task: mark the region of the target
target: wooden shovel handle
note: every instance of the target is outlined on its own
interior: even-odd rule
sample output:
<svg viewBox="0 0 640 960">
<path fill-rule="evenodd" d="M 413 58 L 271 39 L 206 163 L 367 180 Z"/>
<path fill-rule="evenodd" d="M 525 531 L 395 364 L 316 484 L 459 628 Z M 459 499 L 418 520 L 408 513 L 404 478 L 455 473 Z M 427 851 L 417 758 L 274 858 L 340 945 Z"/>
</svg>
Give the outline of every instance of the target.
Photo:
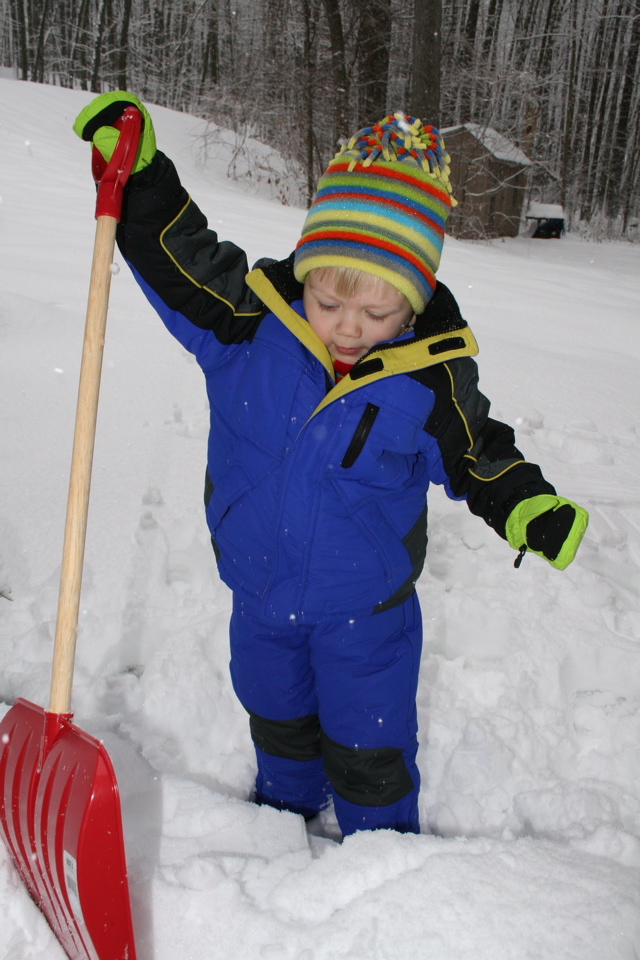
<svg viewBox="0 0 640 960">
<path fill-rule="evenodd" d="M 96 423 L 112 265 L 118 219 L 110 216 L 99 216 L 96 221 L 96 231 L 82 356 L 65 528 L 49 705 L 49 712 L 66 714 L 70 713 L 73 673 L 92 466 Z"/>
<path fill-rule="evenodd" d="M 117 225 L 121 215 L 124 187 L 132 171 L 140 140 L 142 117 L 137 107 L 130 105 L 113 125 L 121 132 L 110 160 L 105 164 L 95 147 L 92 168 L 97 187 L 96 200 L 96 230 L 86 318 L 68 495 L 49 705 L 49 713 L 70 715 L 71 695 L 91 479 L 96 423 L 112 266 Z"/>
</svg>

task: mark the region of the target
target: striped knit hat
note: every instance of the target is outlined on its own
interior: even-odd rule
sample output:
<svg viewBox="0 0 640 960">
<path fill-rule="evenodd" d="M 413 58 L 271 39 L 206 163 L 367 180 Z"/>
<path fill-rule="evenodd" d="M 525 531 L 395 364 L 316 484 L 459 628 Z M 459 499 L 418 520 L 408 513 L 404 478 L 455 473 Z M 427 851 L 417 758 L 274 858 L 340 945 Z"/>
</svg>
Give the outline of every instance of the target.
<svg viewBox="0 0 640 960">
<path fill-rule="evenodd" d="M 330 267 L 350 267 L 381 277 L 404 294 L 417 314 L 422 313 L 435 288 L 435 274 L 440 261 L 446 219 L 455 201 L 450 193 L 448 157 L 438 130 L 431 126 L 423 126 L 420 120 L 398 113 L 356 133 L 338 152 L 319 182 L 317 192 L 304 224 L 301 238 L 296 247 L 294 271 L 296 279 L 302 283 L 311 269 Z"/>
</svg>

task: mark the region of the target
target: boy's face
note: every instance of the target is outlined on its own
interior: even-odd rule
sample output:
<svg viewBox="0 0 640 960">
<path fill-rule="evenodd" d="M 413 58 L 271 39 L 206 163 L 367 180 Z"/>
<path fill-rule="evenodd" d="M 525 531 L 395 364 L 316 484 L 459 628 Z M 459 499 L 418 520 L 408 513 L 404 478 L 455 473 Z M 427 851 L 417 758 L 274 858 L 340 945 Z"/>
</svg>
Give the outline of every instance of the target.
<svg viewBox="0 0 640 960">
<path fill-rule="evenodd" d="M 329 272 L 319 280 L 313 271 L 305 278 L 303 299 L 306 314 L 311 327 L 320 340 L 324 343 L 332 357 L 347 364 L 354 364 L 377 343 L 393 339 L 415 322 L 415 314 L 405 297 L 391 285 L 374 283 L 354 296 L 346 297 L 337 294 Z"/>
</svg>

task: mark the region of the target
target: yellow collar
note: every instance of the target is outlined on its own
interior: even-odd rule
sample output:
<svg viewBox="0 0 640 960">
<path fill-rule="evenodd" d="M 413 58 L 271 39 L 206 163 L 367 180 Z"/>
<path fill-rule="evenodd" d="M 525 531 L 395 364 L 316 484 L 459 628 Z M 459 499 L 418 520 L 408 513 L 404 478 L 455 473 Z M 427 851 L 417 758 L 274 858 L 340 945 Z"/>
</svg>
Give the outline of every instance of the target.
<svg viewBox="0 0 640 960">
<path fill-rule="evenodd" d="M 475 356 L 478 352 L 477 343 L 469 327 L 465 325 L 458 329 L 429 336 L 396 341 L 375 347 L 364 357 L 330 390 L 314 412 L 313 416 L 329 404 L 343 397 L 350 392 L 389 376 L 415 372 L 438 363 L 449 361 L 458 357 Z M 300 316 L 278 292 L 260 267 L 247 274 L 246 282 L 264 303 L 323 365 L 333 380 L 335 376 L 332 359 L 326 347 L 314 333 L 307 320 Z"/>
</svg>

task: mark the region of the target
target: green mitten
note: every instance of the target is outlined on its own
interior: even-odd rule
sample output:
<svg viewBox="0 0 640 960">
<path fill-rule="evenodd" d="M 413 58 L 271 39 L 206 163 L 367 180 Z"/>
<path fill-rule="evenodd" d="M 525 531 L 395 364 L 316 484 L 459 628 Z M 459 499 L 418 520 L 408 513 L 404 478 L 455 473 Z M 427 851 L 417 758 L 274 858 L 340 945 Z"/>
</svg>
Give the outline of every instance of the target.
<svg viewBox="0 0 640 960">
<path fill-rule="evenodd" d="M 128 106 L 136 106 L 142 114 L 142 129 L 138 149 L 131 174 L 138 172 L 152 162 L 156 152 L 156 141 L 152 121 L 146 109 L 136 96 L 125 91 L 114 91 L 97 96 L 80 112 L 73 125 L 73 130 L 81 139 L 91 142 L 98 150 L 105 160 L 109 162 L 119 137 L 119 131 L 112 124 L 116 122 Z"/>
<path fill-rule="evenodd" d="M 544 494 L 520 501 L 510 514 L 506 522 L 505 531 L 508 543 L 522 554 L 526 548 L 545 559 L 554 567 L 561 570 L 566 568 L 574 558 L 588 524 L 588 513 L 573 502 L 560 497 Z"/>
</svg>

